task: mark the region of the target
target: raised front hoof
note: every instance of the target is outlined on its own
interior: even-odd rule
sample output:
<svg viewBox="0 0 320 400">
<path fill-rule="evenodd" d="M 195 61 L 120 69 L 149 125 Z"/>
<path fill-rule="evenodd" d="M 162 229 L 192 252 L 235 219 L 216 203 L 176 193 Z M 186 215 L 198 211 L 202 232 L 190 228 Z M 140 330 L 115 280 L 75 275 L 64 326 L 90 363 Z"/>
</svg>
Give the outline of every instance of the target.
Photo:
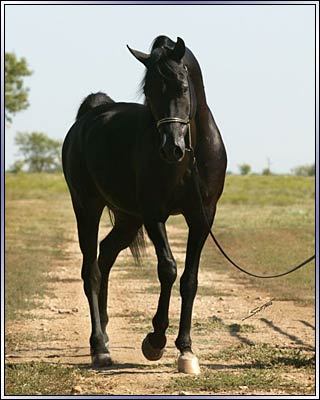
<svg viewBox="0 0 320 400">
<path fill-rule="evenodd" d="M 91 356 L 92 364 L 92 368 L 97 369 L 101 369 L 106 368 L 112 365 L 112 360 L 109 353 L 100 353 L 98 354 L 92 354 Z"/>
<path fill-rule="evenodd" d="M 142 352 L 145 358 L 150 361 L 155 361 L 159 360 L 163 356 L 164 350 L 164 348 L 160 349 L 152 347 L 152 346 L 149 340 L 148 336 L 143 340 L 142 345 Z"/>
<path fill-rule="evenodd" d="M 193 353 L 189 352 L 184 352 L 186 353 L 181 354 L 178 359 L 178 372 L 180 372 L 188 374 L 192 374 L 196 375 L 200 374 L 200 368 L 198 359 Z"/>
</svg>

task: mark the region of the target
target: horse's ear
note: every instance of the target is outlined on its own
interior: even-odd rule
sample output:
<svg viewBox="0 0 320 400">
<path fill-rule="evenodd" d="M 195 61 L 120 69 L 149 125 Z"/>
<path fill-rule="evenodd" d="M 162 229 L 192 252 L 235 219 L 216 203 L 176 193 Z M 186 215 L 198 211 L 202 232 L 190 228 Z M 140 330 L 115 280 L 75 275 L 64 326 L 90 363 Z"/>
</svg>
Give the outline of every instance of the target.
<svg viewBox="0 0 320 400">
<path fill-rule="evenodd" d="M 171 56 L 169 57 L 178 62 L 183 58 L 186 49 L 184 41 L 179 36 L 175 45 L 175 46 L 170 55 Z"/>
<path fill-rule="evenodd" d="M 139 51 L 137 50 L 131 49 L 127 44 L 127 47 L 131 53 L 136 59 L 142 63 L 143 63 L 147 68 L 150 60 L 150 55 Z"/>
</svg>

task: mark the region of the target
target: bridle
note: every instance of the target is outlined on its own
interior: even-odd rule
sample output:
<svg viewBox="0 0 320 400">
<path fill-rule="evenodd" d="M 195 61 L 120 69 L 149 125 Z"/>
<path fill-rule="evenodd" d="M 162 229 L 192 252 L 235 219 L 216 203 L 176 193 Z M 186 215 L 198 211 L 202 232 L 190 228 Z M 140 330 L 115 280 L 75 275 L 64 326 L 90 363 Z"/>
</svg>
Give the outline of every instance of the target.
<svg viewBox="0 0 320 400">
<path fill-rule="evenodd" d="M 188 141 L 186 144 L 185 149 L 187 151 L 191 151 L 193 154 L 193 151 L 191 139 L 191 128 L 190 124 L 192 116 L 191 114 L 192 110 L 191 97 L 191 92 L 190 87 L 189 76 L 187 66 L 184 65 L 183 68 L 185 69 L 187 73 L 187 77 L 189 93 L 189 102 L 190 106 L 189 117 L 184 119 L 179 117 L 165 117 L 157 121 L 157 128 L 158 130 L 160 126 L 164 124 L 171 123 L 180 123 L 186 125 L 187 125 L 187 134 L 186 134 Z"/>
</svg>

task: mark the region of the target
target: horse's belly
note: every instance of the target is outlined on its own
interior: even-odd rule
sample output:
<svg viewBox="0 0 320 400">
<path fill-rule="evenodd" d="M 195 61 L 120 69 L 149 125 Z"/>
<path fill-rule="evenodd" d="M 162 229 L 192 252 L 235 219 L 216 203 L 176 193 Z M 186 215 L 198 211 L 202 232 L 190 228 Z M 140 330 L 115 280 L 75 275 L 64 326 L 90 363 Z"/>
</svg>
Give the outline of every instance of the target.
<svg viewBox="0 0 320 400">
<path fill-rule="evenodd" d="M 103 172 L 95 171 L 94 178 L 94 182 L 96 186 L 98 191 L 105 201 L 108 207 L 114 210 L 119 210 L 134 215 L 138 215 L 138 210 L 136 198 L 136 189 L 132 179 L 130 179 L 126 176 L 122 176 L 118 174 L 112 174 Z"/>
</svg>

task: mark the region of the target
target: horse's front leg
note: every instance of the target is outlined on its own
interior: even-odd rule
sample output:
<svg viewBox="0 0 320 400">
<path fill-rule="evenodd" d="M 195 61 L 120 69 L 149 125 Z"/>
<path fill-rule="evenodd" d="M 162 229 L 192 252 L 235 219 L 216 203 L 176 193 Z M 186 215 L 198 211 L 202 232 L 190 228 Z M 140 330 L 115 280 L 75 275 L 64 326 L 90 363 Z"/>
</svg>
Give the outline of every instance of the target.
<svg viewBox="0 0 320 400">
<path fill-rule="evenodd" d="M 179 372 L 194 374 L 200 373 L 199 363 L 197 358 L 192 351 L 192 343 L 190 334 L 192 319 L 192 310 L 198 284 L 198 271 L 201 252 L 209 232 L 209 224 L 211 227 L 214 216 L 214 210 L 207 210 L 207 220 L 203 217 L 192 217 L 185 215 L 189 228 L 185 268 L 180 281 L 180 292 L 182 300 L 179 331 L 178 336 L 175 342 L 176 346 L 181 353 L 178 360 L 178 368 Z"/>
<path fill-rule="evenodd" d="M 153 361 L 158 360 L 162 357 L 166 341 L 165 333 L 169 324 L 168 313 L 172 286 L 177 276 L 177 267 L 168 242 L 165 226 L 165 224 L 161 222 L 148 222 L 144 224 L 148 234 L 155 247 L 158 260 L 158 277 L 160 282 L 161 288 L 157 311 L 152 321 L 154 330 L 154 332 L 148 334 L 142 344 L 142 350 L 145 357 L 149 360 Z"/>
</svg>

